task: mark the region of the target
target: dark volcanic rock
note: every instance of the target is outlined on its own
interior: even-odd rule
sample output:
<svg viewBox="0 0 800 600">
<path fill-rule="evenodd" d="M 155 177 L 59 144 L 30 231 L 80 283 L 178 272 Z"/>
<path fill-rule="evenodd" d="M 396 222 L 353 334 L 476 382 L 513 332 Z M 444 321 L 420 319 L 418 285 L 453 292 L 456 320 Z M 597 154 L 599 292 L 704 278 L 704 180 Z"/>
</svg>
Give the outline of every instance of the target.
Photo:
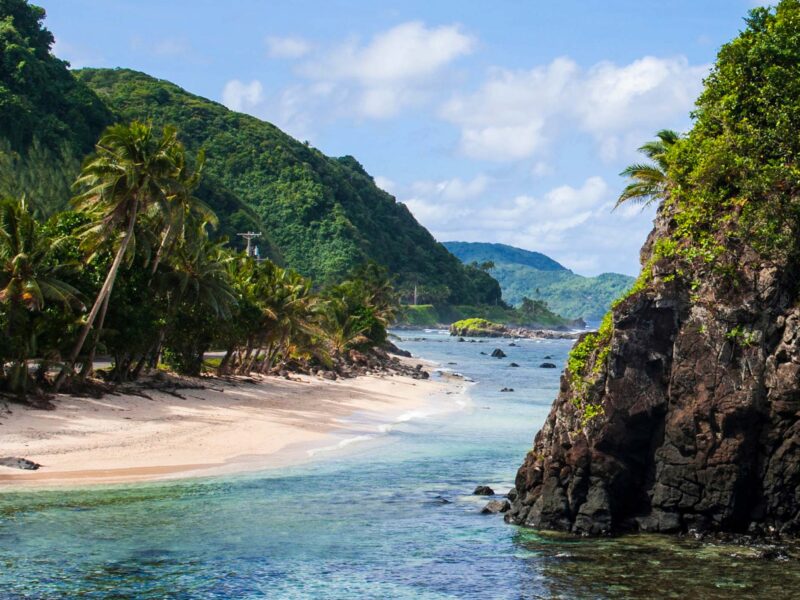
<svg viewBox="0 0 800 600">
<path fill-rule="evenodd" d="M 551 369 L 557 368 L 557 366 L 553 363 L 548 362 L 544 362 L 539 365 L 540 368 Z"/>
<path fill-rule="evenodd" d="M 480 513 L 489 514 L 505 513 L 511 508 L 511 504 L 508 500 L 504 499 L 505 500 L 494 500 L 490 501 L 485 505 Z"/>
<path fill-rule="evenodd" d="M 473 492 L 473 495 L 495 495 L 493 490 L 490 486 L 480 485 L 482 486 L 477 486 Z"/>
<path fill-rule="evenodd" d="M 502 392 L 514 392 L 514 389 L 512 388 L 504 387 L 499 391 Z"/>
<path fill-rule="evenodd" d="M 509 367 L 519 367 L 520 365 L 514 362 L 511 362 L 509 365 Z"/>
<path fill-rule="evenodd" d="M 800 533 L 800 307 L 797 300 L 800 260 L 788 257 L 770 265 L 743 244 L 726 247 L 726 264 L 736 265 L 735 277 L 718 273 L 699 260 L 694 272 L 675 277 L 678 266 L 665 259 L 649 261 L 654 241 L 669 234 L 676 221 L 663 208 L 642 253 L 644 268 L 652 270 L 650 283 L 615 306 L 609 344 L 591 354 L 579 389 L 569 371 L 562 375 L 560 392 L 545 423 L 518 472 L 515 483 L 518 492 L 506 520 L 539 528 L 593 534 L 632 530 L 661 532 L 706 531 Z"/>
<path fill-rule="evenodd" d="M 24 470 L 38 470 L 41 466 L 39 464 L 24 458 L 14 457 L 0 457 L 0 466 L 2 466 Z"/>
<path fill-rule="evenodd" d="M 496 349 L 492 351 L 491 356 L 495 358 L 503 358 L 507 356 L 502 350 L 503 349 L 496 348 Z"/>
</svg>

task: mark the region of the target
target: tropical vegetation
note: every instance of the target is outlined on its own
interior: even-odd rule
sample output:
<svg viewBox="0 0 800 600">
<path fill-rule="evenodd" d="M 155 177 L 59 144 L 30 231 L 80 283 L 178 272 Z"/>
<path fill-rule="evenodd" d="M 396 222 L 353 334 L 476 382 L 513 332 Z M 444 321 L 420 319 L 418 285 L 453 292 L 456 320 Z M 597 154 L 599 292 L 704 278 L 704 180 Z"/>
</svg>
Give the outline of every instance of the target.
<svg viewBox="0 0 800 600">
<path fill-rule="evenodd" d="M 386 268 L 367 262 L 335 285 L 315 288 L 310 280 L 267 259 L 259 260 L 236 250 L 211 234 L 218 219 L 194 194 L 201 179 L 202 157 L 189 160 L 175 129 L 135 121 L 107 128 L 75 181 L 72 208 L 42 220 L 35 218 L 29 199 L 4 199 L 0 205 L 0 325 L 4 334 L 0 349 L 0 389 L 24 397 L 83 383 L 93 373 L 96 354 L 109 355 L 112 366 L 99 373 L 107 380 L 128 381 L 163 364 L 180 373 L 199 375 L 204 369 L 205 356 L 211 348 L 221 348 L 225 354 L 215 368 L 217 374 L 273 373 L 291 367 L 302 370 L 338 368 L 353 350 L 364 351 L 387 343 L 387 328 L 397 310 L 397 296 Z"/>
<path fill-rule="evenodd" d="M 671 148 L 679 141 L 680 137 L 678 133 L 672 130 L 664 129 L 656 134 L 657 139 L 646 143 L 637 150 L 650 160 L 649 162 L 632 164 L 622 171 L 621 176 L 627 177 L 630 181 L 616 201 L 615 209 L 624 204 L 640 204 L 643 208 L 662 201 L 666 198 L 668 191 L 668 178 L 667 174 L 668 166 L 667 156 Z"/>
<path fill-rule="evenodd" d="M 44 11 L 21 0 L 0 0 L 0 196 L 36 198 L 34 210 L 43 219 L 69 207 L 70 187 L 102 131 L 113 123 L 151 122 L 158 130 L 176 126 L 179 141 L 186 147 L 188 168 L 195 168 L 194 159 L 203 149 L 205 153 L 203 176 L 193 194 L 216 213 L 219 223 L 209 235 L 240 248 L 244 245 L 236 233 L 250 231 L 263 233 L 257 242 L 260 255 L 325 285 L 342 281 L 352 269 L 370 260 L 386 266 L 395 278 L 396 287 L 410 303 L 415 293 L 419 302 L 462 304 L 496 303 L 500 296 L 500 287 L 487 272 L 463 266 L 417 222 L 406 207 L 380 188 L 353 156 L 329 157 L 307 143 L 299 142 L 271 124 L 191 94 L 173 84 L 127 69 L 86 69 L 70 72 L 68 64 L 51 55 L 53 37 L 42 25 Z"/>
</svg>

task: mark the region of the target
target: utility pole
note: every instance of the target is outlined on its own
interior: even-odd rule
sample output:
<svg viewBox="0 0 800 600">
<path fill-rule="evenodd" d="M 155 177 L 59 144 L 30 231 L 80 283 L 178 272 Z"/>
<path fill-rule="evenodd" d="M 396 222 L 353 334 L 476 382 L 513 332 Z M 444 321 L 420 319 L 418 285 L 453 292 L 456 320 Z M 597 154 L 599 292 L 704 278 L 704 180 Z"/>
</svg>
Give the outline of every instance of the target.
<svg viewBox="0 0 800 600">
<path fill-rule="evenodd" d="M 415 283 L 414 290 L 413 301 L 413 305 L 416 306 L 418 297 L 417 294 L 417 286 Z"/>
<path fill-rule="evenodd" d="M 253 256 L 252 245 L 252 240 L 255 238 L 261 237 L 262 233 L 260 232 L 257 233 L 252 231 L 249 231 L 244 233 L 237 233 L 237 235 L 246 239 L 247 241 L 246 251 L 246 255 L 249 257 Z"/>
</svg>

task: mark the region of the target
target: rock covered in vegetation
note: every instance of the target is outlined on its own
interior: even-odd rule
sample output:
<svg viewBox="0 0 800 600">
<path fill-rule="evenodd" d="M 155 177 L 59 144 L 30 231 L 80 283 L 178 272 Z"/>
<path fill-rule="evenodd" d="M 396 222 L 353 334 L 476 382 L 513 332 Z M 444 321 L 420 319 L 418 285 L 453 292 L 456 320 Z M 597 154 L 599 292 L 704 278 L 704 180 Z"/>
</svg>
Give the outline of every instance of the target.
<svg viewBox="0 0 800 600">
<path fill-rule="evenodd" d="M 796 91 L 800 91 L 800 2 L 784 0 L 775 12 L 757 8 L 740 38 L 722 49 L 717 66 L 698 105 L 698 121 L 692 133 L 668 155 L 670 185 L 653 230 L 642 252 L 643 272 L 632 293 L 616 305 L 597 333 L 585 334 L 572 351 L 555 404 L 516 476 L 518 495 L 505 519 L 518 524 L 582 534 L 598 534 L 629 530 L 660 532 L 699 531 L 800 534 L 800 241 L 800 181 L 794 173 L 800 156 L 800 140 L 792 133 L 800 123 Z"/>
<path fill-rule="evenodd" d="M 521 327 L 513 327 L 492 322 L 485 319 L 474 318 L 458 321 L 450 325 L 449 331 L 451 336 L 488 337 L 492 338 L 557 339 L 576 339 L 580 333 L 563 330 L 532 329 Z"/>
</svg>

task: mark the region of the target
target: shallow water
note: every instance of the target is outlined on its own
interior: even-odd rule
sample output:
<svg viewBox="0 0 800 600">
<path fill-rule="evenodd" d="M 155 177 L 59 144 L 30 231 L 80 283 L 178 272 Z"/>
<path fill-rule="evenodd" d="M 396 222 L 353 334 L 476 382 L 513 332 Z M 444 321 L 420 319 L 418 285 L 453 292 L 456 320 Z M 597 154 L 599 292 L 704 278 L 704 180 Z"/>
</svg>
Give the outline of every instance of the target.
<svg viewBox="0 0 800 600">
<path fill-rule="evenodd" d="M 785 560 L 758 559 L 760 550 L 655 536 L 590 540 L 544 535 L 504 524 L 500 517 L 478 514 L 486 499 L 469 495 L 475 485 L 487 483 L 502 493 L 512 485 L 514 473 L 557 392 L 560 369 L 538 369 L 547 355 L 561 367 L 572 342 L 523 340 L 510 348 L 508 340 L 461 344 L 439 332 L 403 332 L 401 346 L 476 380 L 463 410 L 398 423 L 383 435 L 317 456 L 313 464 L 244 476 L 88 490 L 0 494 L 0 598 L 508 598 L 791 598 L 800 596 L 800 565 L 791 550 Z M 497 360 L 480 354 L 501 346 L 509 357 Z M 506 385 L 516 392 L 499 393 Z M 454 397 L 441 402 L 453 406 Z"/>
</svg>

